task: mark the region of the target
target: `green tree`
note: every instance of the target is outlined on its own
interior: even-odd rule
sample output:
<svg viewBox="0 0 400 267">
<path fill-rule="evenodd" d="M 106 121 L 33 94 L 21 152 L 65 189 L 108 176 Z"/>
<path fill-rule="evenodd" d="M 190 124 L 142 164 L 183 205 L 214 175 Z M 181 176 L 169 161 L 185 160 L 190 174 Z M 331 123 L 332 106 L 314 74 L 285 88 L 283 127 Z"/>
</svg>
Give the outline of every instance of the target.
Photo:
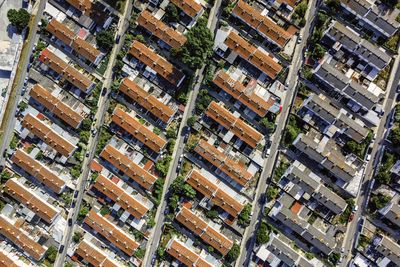
<svg viewBox="0 0 400 267">
<path fill-rule="evenodd" d="M 68 262 L 64 264 L 64 267 L 73 267 L 73 264 L 69 262 Z"/>
<path fill-rule="evenodd" d="M 319 44 L 316 44 L 314 50 L 313 55 L 316 59 L 320 59 L 324 57 L 326 51 L 325 51 L 324 47 Z"/>
<path fill-rule="evenodd" d="M 28 25 L 30 18 L 30 14 L 24 9 L 22 8 L 18 10 L 12 9 L 8 10 L 7 15 L 7 17 L 11 24 L 15 27 L 16 27 L 17 31 L 21 33 Z"/>
<path fill-rule="evenodd" d="M 73 240 L 75 243 L 79 243 L 82 237 L 82 233 L 80 232 L 75 232 L 73 236 Z"/>
<path fill-rule="evenodd" d="M 159 128 L 155 127 L 154 126 L 153 131 L 156 135 L 160 135 L 161 134 L 161 130 Z"/>
<path fill-rule="evenodd" d="M 92 120 L 88 118 L 86 118 L 82 121 L 81 125 L 81 129 L 85 131 L 90 131 L 92 124 Z"/>
<path fill-rule="evenodd" d="M 90 136 L 90 132 L 88 131 L 80 131 L 79 136 L 80 134 L 80 141 L 84 143 L 88 143 Z"/>
<path fill-rule="evenodd" d="M 165 9 L 165 17 L 168 22 L 175 22 L 179 21 L 179 14 L 178 10 L 176 6 L 170 2 L 169 3 Z"/>
<path fill-rule="evenodd" d="M 5 170 L 3 170 L 3 171 L 0 175 L 0 179 L 1 183 L 4 183 L 12 177 L 10 173 L 11 172 L 9 172 Z"/>
<path fill-rule="evenodd" d="M 113 32 L 109 30 L 102 30 L 96 34 L 96 42 L 99 47 L 107 51 L 109 51 L 113 48 L 114 44 L 114 32 Z"/>
<path fill-rule="evenodd" d="M 391 180 L 391 176 L 390 173 L 384 170 L 379 170 L 379 171 L 375 178 L 376 179 L 378 183 L 383 184 L 389 184 Z"/>
<path fill-rule="evenodd" d="M 275 127 L 276 127 L 274 122 L 268 121 L 270 120 L 266 117 L 264 117 L 261 121 L 262 126 L 265 127 L 269 134 L 271 134 L 275 131 Z"/>
<path fill-rule="evenodd" d="M 177 56 L 181 59 L 183 63 L 187 64 L 190 68 L 194 69 L 198 69 L 202 67 L 207 57 L 211 55 L 213 51 L 212 49 L 213 45 L 213 36 L 211 32 L 207 27 L 207 19 L 202 17 L 197 21 L 196 25 L 189 30 L 187 36 L 186 34 L 187 39 L 186 43 L 176 52 Z"/>
<path fill-rule="evenodd" d="M 173 139 L 177 137 L 177 128 L 175 127 L 169 127 L 166 131 L 166 137 L 169 139 Z"/>
<path fill-rule="evenodd" d="M 218 218 L 219 215 L 217 210 L 213 208 L 209 209 L 211 210 L 206 211 L 206 216 L 210 218 L 210 219 L 214 219 Z"/>
<path fill-rule="evenodd" d="M 168 141 L 167 146 L 167 153 L 170 155 L 172 155 L 176 141 L 172 139 Z"/>
<path fill-rule="evenodd" d="M 171 156 L 167 156 L 161 159 L 156 162 L 156 170 L 160 172 L 163 177 L 165 177 L 167 175 L 170 163 L 172 159 L 172 157 Z"/>
<path fill-rule="evenodd" d="M 193 188 L 193 187 L 188 184 L 184 184 L 183 189 L 184 196 L 190 199 L 191 199 L 195 198 L 196 194 L 196 192 Z"/>
<path fill-rule="evenodd" d="M 187 122 L 188 126 L 193 127 L 196 121 L 196 117 L 194 116 L 192 116 L 188 118 Z"/>
<path fill-rule="evenodd" d="M 226 261 L 230 263 L 233 262 L 239 257 L 240 253 L 240 247 L 239 245 L 235 243 L 232 247 L 230 251 L 226 254 L 225 259 Z"/>
<path fill-rule="evenodd" d="M 389 139 L 393 144 L 395 146 L 399 146 L 400 144 L 400 129 L 399 127 L 395 127 L 397 128 L 392 129 L 389 135 Z"/>
<path fill-rule="evenodd" d="M 333 10 L 331 11 L 337 12 L 340 8 L 340 1 L 338 0 L 327 0 L 326 3 L 327 6 Z"/>
<path fill-rule="evenodd" d="M 275 199 L 279 192 L 280 191 L 278 187 L 271 185 L 269 185 L 266 191 L 267 200 L 270 201 L 274 199 Z"/>
<path fill-rule="evenodd" d="M 328 260 L 333 264 L 336 266 L 340 259 L 340 254 L 335 252 L 331 253 L 328 257 Z"/>
<path fill-rule="evenodd" d="M 47 250 L 45 254 L 45 257 L 50 263 L 54 263 L 57 255 L 57 251 L 56 247 L 52 246 L 50 246 Z"/>
<path fill-rule="evenodd" d="M 258 229 L 256 235 L 256 243 L 259 245 L 267 243 L 269 240 L 269 230 L 267 224 L 263 221 L 262 221 L 259 228 Z"/>
<path fill-rule="evenodd" d="M 249 225 L 251 217 L 250 218 L 252 207 L 250 203 L 246 204 L 238 216 L 238 224 L 243 227 L 245 227 Z"/>
</svg>

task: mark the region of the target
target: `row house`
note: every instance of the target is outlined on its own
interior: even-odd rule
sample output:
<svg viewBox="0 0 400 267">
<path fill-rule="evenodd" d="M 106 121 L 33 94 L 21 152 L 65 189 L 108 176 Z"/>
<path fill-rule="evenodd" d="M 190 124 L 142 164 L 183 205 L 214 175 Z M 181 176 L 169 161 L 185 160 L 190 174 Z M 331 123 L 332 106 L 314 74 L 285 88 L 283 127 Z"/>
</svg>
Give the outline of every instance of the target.
<svg viewBox="0 0 400 267">
<path fill-rule="evenodd" d="M 5 267 L 30 267 L 34 265 L 30 262 L 30 261 L 23 257 L 19 257 L 21 256 L 13 251 L 7 251 L 3 248 L 1 249 L 0 250 L 0 264 Z"/>
<path fill-rule="evenodd" d="M 170 0 L 170 2 L 177 6 L 184 14 L 190 18 L 190 20 L 187 24 L 187 27 L 192 27 L 196 23 L 197 19 L 201 17 L 204 13 L 204 9 L 199 0 Z"/>
<path fill-rule="evenodd" d="M 394 266 L 400 266 L 400 245 L 392 239 L 384 235 L 382 235 L 374 238 L 373 242 L 377 251 L 383 255 L 384 257 L 388 259 L 392 262 Z"/>
<path fill-rule="evenodd" d="M 203 257 L 192 248 L 177 239 L 177 238 L 173 237 L 175 238 L 171 238 L 167 244 L 166 248 L 166 252 L 173 257 L 183 264 L 184 266 L 191 267 L 216 267 L 216 266 L 210 263 Z"/>
<path fill-rule="evenodd" d="M 115 267 L 121 266 L 113 260 L 107 255 L 101 249 L 97 247 L 91 242 L 84 239 L 80 242 L 75 251 L 75 254 L 79 256 L 82 260 L 80 261 L 83 261 L 94 266 Z"/>
<path fill-rule="evenodd" d="M 113 19 L 111 15 L 111 11 L 100 1 L 86 0 L 65 0 L 70 4 L 72 8 L 75 12 L 68 10 L 67 13 L 69 16 L 72 13 L 78 13 L 79 17 L 79 23 L 83 25 L 88 29 L 92 29 L 96 26 L 106 29 L 111 25 Z"/>
<path fill-rule="evenodd" d="M 396 197 L 390 201 L 385 207 L 379 210 L 379 212 L 384 218 L 388 220 L 392 223 L 398 227 L 400 227 L 400 219 L 399 214 L 400 216 L 400 210 L 399 199 L 400 198 Z"/>
</svg>

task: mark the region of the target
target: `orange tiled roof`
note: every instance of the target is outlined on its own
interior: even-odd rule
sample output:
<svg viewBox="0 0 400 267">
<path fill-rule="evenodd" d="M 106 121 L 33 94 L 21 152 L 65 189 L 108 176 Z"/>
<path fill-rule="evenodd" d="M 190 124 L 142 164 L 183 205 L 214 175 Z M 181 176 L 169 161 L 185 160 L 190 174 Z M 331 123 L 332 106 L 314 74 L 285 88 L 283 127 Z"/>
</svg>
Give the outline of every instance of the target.
<svg viewBox="0 0 400 267">
<path fill-rule="evenodd" d="M 118 205 L 123 209 L 128 212 L 136 218 L 139 219 L 143 217 L 147 213 L 148 209 L 147 207 L 137 200 L 130 194 L 126 193 L 126 191 L 120 187 L 115 183 L 109 179 L 102 175 L 99 175 L 96 180 L 94 186 L 97 190 L 105 195 Z"/>
<path fill-rule="evenodd" d="M 0 251 L 0 267 L 22 267 L 22 265 L 21 265 L 17 264 L 10 256 L 6 254 L 2 251 Z M 26 266 L 27 265 L 23 265 L 24 266 Z"/>
<path fill-rule="evenodd" d="M 48 49 L 47 48 L 42 51 L 40 55 L 39 60 L 48 66 L 54 71 L 61 75 L 62 79 L 66 80 L 87 94 L 89 88 L 93 85 L 93 82 L 86 76 L 77 70 L 73 67 L 69 65 L 61 59 Z"/>
<path fill-rule="evenodd" d="M 143 169 L 135 163 L 125 155 L 112 146 L 108 144 L 101 153 L 100 156 L 109 162 L 115 167 L 121 171 L 130 178 L 145 188 L 145 189 L 150 190 L 153 185 L 157 179 L 157 178 L 148 172 Z"/>
<path fill-rule="evenodd" d="M 17 150 L 13 155 L 11 159 L 13 163 L 20 167 L 26 172 L 34 177 L 39 181 L 56 193 L 59 194 L 65 187 L 65 182 L 56 174 L 50 170 L 38 161 L 30 156 L 22 150 Z"/>
<path fill-rule="evenodd" d="M 178 221 L 184 225 L 208 244 L 217 250 L 223 255 L 225 255 L 229 252 L 233 245 L 232 241 L 211 226 L 204 220 L 187 208 L 182 206 L 182 209 L 177 213 L 176 218 Z"/>
<path fill-rule="evenodd" d="M 85 218 L 84 222 L 95 231 L 109 241 L 118 248 L 131 257 L 133 255 L 135 250 L 139 247 L 140 244 L 134 240 L 131 236 L 124 231 L 96 212 L 92 209 Z"/>
<path fill-rule="evenodd" d="M 240 0 L 236 6 L 233 10 L 233 14 L 239 17 L 248 24 L 248 25 L 257 30 L 266 36 L 271 40 L 281 47 L 283 47 L 288 42 L 292 35 L 284 29 L 278 25 L 266 16 L 264 16 L 258 11 L 244 1 Z"/>
<path fill-rule="evenodd" d="M 84 118 L 72 108 L 54 96 L 47 90 L 40 85 L 36 83 L 30 91 L 29 94 L 32 97 L 51 112 L 61 119 L 69 125 L 76 129 L 77 129 L 80 124 Z"/>
<path fill-rule="evenodd" d="M 46 28 L 46 30 L 64 43 L 70 47 L 75 37 L 75 33 L 71 30 L 65 25 L 55 19 L 52 19 L 48 24 Z"/>
<path fill-rule="evenodd" d="M 186 37 L 172 28 L 168 26 L 161 21 L 156 18 L 148 11 L 144 9 L 141 13 L 137 20 L 137 22 L 140 26 L 144 28 L 160 39 L 171 47 L 177 49 L 181 47 L 186 41 Z"/>
<path fill-rule="evenodd" d="M 104 23 L 105 20 L 110 16 L 110 12 L 109 11 L 104 9 L 104 5 L 99 1 L 85 0 L 66 0 L 68 3 L 80 11 L 87 16 L 88 16 L 94 21 L 99 24 Z"/>
<path fill-rule="evenodd" d="M 262 140 L 262 134 L 260 133 L 252 127 L 247 124 L 239 118 L 235 117 L 235 115 L 230 112 L 221 105 L 214 101 L 210 103 L 210 104 L 205 113 L 209 117 L 216 121 L 228 130 L 233 132 L 237 137 L 250 146 L 254 148 L 256 147 L 258 143 Z"/>
<path fill-rule="evenodd" d="M 185 77 L 183 73 L 181 72 L 165 59 L 157 54 L 152 50 L 140 42 L 135 40 L 132 45 L 129 53 L 134 57 L 155 71 L 162 77 L 168 81 L 173 85 L 178 86 Z"/>
<path fill-rule="evenodd" d="M 134 137 L 151 149 L 156 152 L 160 152 L 165 146 L 167 142 L 162 138 L 149 129 L 141 123 L 136 119 L 120 108 L 116 107 L 112 116 L 112 121 L 122 128 Z"/>
<path fill-rule="evenodd" d="M 239 81 L 233 79 L 229 74 L 222 70 L 220 70 L 214 78 L 213 82 L 220 88 L 233 97 L 241 102 L 245 105 L 250 109 L 261 117 L 265 116 L 270 108 L 274 105 L 275 101 L 274 99 L 270 98 L 267 101 L 260 96 L 253 92 L 249 92 L 246 87 Z"/>
<path fill-rule="evenodd" d="M 270 56 L 264 52 L 258 49 L 241 37 L 235 32 L 230 32 L 230 33 L 224 43 L 233 51 L 240 55 L 241 57 L 255 66 L 266 74 L 273 79 L 275 79 L 280 71 L 284 68 L 278 63 Z"/>
<path fill-rule="evenodd" d="M 210 163 L 222 171 L 236 182 L 242 186 L 246 186 L 253 176 L 241 165 L 229 157 L 212 145 L 208 143 L 202 139 L 195 148 L 194 151 L 200 155 Z"/>
<path fill-rule="evenodd" d="M 51 223 L 58 214 L 60 212 L 56 208 L 49 204 L 44 200 L 43 200 L 36 195 L 31 192 L 31 189 L 21 184 L 18 180 L 14 179 L 10 179 L 5 183 L 5 187 L 7 191 L 7 194 L 11 196 L 19 202 L 23 204 L 38 215 L 42 219 L 47 223 Z"/>
<path fill-rule="evenodd" d="M 62 155 L 67 157 L 71 156 L 77 147 L 61 136 L 47 125 L 37 118 L 28 113 L 24 118 L 22 122 L 22 126 L 27 129 L 36 136 L 44 142 L 53 148 Z"/>
<path fill-rule="evenodd" d="M 101 250 L 91 243 L 84 240 L 82 240 L 75 251 L 75 253 L 79 255 L 81 257 L 87 262 L 94 266 L 111 267 L 117 267 L 119 266 L 115 262 L 110 259 L 108 259 L 108 256 L 104 254 Z"/>
<path fill-rule="evenodd" d="M 197 16 L 200 13 L 203 8 L 197 1 L 193 0 L 172 0 L 170 1 L 174 4 L 185 13 L 191 17 L 193 18 Z"/>
<path fill-rule="evenodd" d="M 171 240 L 167 246 L 166 251 L 172 256 L 177 259 L 183 264 L 188 267 L 211 267 L 213 266 L 203 259 L 200 255 L 196 253 L 192 250 L 188 248 L 183 244 L 175 239 L 171 239 Z"/>
<path fill-rule="evenodd" d="M 243 208 L 245 206 L 223 190 L 220 189 L 218 185 L 212 182 L 195 169 L 188 174 L 186 178 L 186 182 L 192 186 L 196 190 L 212 201 L 213 203 L 221 208 L 234 217 L 237 217 Z"/>
<path fill-rule="evenodd" d="M 84 57 L 86 59 L 92 62 L 94 62 L 101 53 L 101 52 L 92 45 L 85 40 L 77 36 L 76 36 L 72 44 L 72 48 L 80 55 Z"/>
<path fill-rule="evenodd" d="M 0 234 L 4 236 L 22 250 L 28 254 L 33 258 L 38 261 L 43 258 L 46 251 L 46 249 L 32 239 L 24 233 L 17 227 L 10 223 L 9 220 L 4 217 L 4 215 L 0 215 Z M 0 264 L 1 266 L 1 261 Z"/>
<path fill-rule="evenodd" d="M 138 103 L 151 113 L 156 117 L 165 123 L 168 123 L 174 115 L 176 113 L 171 108 L 158 100 L 155 96 L 150 94 L 146 91 L 138 86 L 135 82 L 125 77 L 121 82 L 119 90 L 128 96 L 133 100 Z"/>
</svg>

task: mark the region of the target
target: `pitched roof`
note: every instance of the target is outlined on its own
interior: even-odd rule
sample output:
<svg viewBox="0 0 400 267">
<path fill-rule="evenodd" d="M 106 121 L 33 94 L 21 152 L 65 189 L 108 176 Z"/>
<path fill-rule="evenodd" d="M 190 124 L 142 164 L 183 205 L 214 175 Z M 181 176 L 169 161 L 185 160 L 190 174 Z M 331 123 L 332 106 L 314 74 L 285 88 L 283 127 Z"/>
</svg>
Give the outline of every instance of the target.
<svg viewBox="0 0 400 267">
<path fill-rule="evenodd" d="M 193 212 L 186 207 L 182 207 L 182 209 L 177 213 L 176 218 L 177 220 L 201 238 L 205 242 L 213 247 L 217 250 L 223 255 L 225 255 L 229 252 L 233 245 L 233 241 L 228 238 L 213 227 L 203 219 Z"/>
<path fill-rule="evenodd" d="M 215 101 L 212 101 L 208 107 L 205 113 L 208 117 L 212 118 L 212 119 L 220 124 L 229 131 L 233 132 L 237 137 L 247 144 L 253 148 L 255 148 L 262 139 L 263 138 L 262 134 L 246 123 L 241 119 L 233 114 L 228 110 L 224 108 L 221 104 L 216 103 Z"/>
<path fill-rule="evenodd" d="M 156 117 L 165 123 L 168 123 L 174 115 L 175 111 L 171 108 L 158 100 L 154 95 L 152 95 L 140 87 L 133 81 L 125 77 L 120 84 L 119 90 L 128 96 L 133 100 L 142 106 Z"/>
<path fill-rule="evenodd" d="M 114 267 L 118 267 L 119 265 L 110 259 L 108 257 L 104 252 L 91 243 L 85 240 L 82 240 L 75 251 L 76 255 L 77 254 L 81 257 L 87 262 L 93 265 L 93 266 Z"/>
<path fill-rule="evenodd" d="M 201 5 L 201 4 L 194 0 L 172 0 L 170 1 L 174 4 L 186 14 L 193 18 L 197 16 L 201 11 L 203 8 Z"/>
<path fill-rule="evenodd" d="M 112 117 L 112 121 L 122 128 L 134 137 L 151 149 L 156 152 L 160 152 L 164 148 L 166 144 L 166 140 L 156 134 L 137 120 L 137 119 L 133 117 L 129 114 L 121 109 L 117 107 L 114 111 Z"/>
<path fill-rule="evenodd" d="M 46 30 L 64 43 L 70 47 L 75 37 L 75 33 L 67 27 L 67 26 L 55 19 L 51 19 L 46 28 Z"/>
<path fill-rule="evenodd" d="M 54 71 L 60 75 L 66 80 L 84 92 L 87 93 L 94 83 L 91 79 L 80 72 L 73 67 L 69 65 L 64 61 L 47 48 L 41 52 L 39 59 L 40 61 L 50 67 Z"/>
<path fill-rule="evenodd" d="M 135 250 L 141 245 L 134 240 L 131 236 L 104 217 L 99 214 L 92 209 L 85 218 L 84 222 L 96 232 L 102 236 L 118 248 L 131 257 L 133 255 Z"/>
<path fill-rule="evenodd" d="M 284 29 L 278 25 L 268 17 L 262 15 L 259 11 L 255 9 L 244 1 L 240 0 L 235 7 L 231 13 L 236 16 L 243 20 L 247 24 L 278 45 L 278 46 L 283 47 L 291 39 L 292 35 Z"/>
<path fill-rule="evenodd" d="M 397 243 L 392 239 L 386 236 L 382 236 L 382 238 L 379 243 L 376 247 L 377 251 L 378 251 L 391 260 L 396 266 L 400 266 L 400 245 Z"/>
<path fill-rule="evenodd" d="M 34 177 L 39 181 L 56 193 L 59 194 L 65 187 L 65 183 L 57 174 L 53 172 L 45 166 L 35 159 L 31 157 L 26 153 L 23 150 L 19 149 L 13 155 L 11 159 L 13 163 L 21 168 L 30 175 Z"/>
<path fill-rule="evenodd" d="M 22 126 L 27 129 L 36 136 L 44 142 L 53 148 L 59 153 L 64 156 L 67 157 L 71 156 L 77 147 L 71 143 L 51 128 L 46 124 L 29 113 L 24 116 L 22 123 Z"/>
<path fill-rule="evenodd" d="M 85 40 L 81 38 L 78 36 L 76 36 L 72 44 L 72 48 L 80 55 L 84 57 L 86 59 L 92 62 L 94 62 L 101 53 L 101 52 L 92 45 Z"/>
<path fill-rule="evenodd" d="M 186 37 L 182 34 L 176 31 L 159 20 L 155 17 L 148 11 L 142 11 L 137 20 L 137 22 L 140 26 L 144 28 L 160 39 L 171 47 L 177 49 L 181 47 L 186 41 Z"/>
<path fill-rule="evenodd" d="M 116 168 L 123 172 L 126 175 L 137 183 L 145 188 L 145 189 L 150 190 L 153 185 L 157 179 L 156 177 L 145 170 L 138 165 L 114 147 L 108 144 L 101 153 L 100 156 L 112 164 Z"/>
<path fill-rule="evenodd" d="M 204 259 L 198 254 L 181 242 L 179 241 L 175 238 L 173 238 L 168 242 L 166 250 L 169 254 L 178 260 L 183 264 L 188 267 L 214 267 Z"/>
<path fill-rule="evenodd" d="M 97 190 L 105 195 L 109 198 L 119 206 L 126 211 L 127 211 L 137 219 L 141 218 L 148 212 L 148 208 L 130 194 L 125 191 L 125 190 L 109 179 L 102 175 L 99 175 L 96 180 L 94 186 Z"/>
<path fill-rule="evenodd" d="M 132 44 L 131 48 L 129 52 L 130 54 L 141 62 L 155 71 L 162 77 L 172 84 L 178 87 L 185 77 L 183 73 L 173 66 L 172 64 L 139 41 L 135 40 Z"/>
<path fill-rule="evenodd" d="M 17 262 L 16 263 L 15 259 L 11 258 L 9 253 L 5 252 L 5 250 L 0 250 L 0 267 L 25 267 L 29 266 L 25 264 L 21 261 Z"/>
<path fill-rule="evenodd" d="M 251 44 L 241 37 L 235 32 L 231 31 L 227 38 L 226 37 L 225 43 L 230 49 L 238 54 L 245 60 L 252 64 L 260 70 L 269 76 L 270 78 L 275 79 L 280 71 L 284 68 L 270 56 L 266 52 L 262 51 Z"/>
<path fill-rule="evenodd" d="M 84 14 L 89 17 L 98 24 L 104 24 L 104 21 L 109 18 L 110 14 L 110 13 L 100 1 L 84 0 L 66 0 L 68 3 L 80 11 Z"/>
<path fill-rule="evenodd" d="M 212 201 L 212 203 L 221 208 L 234 217 L 238 216 L 244 206 L 244 204 L 239 201 L 233 196 L 229 194 L 225 190 L 221 189 L 219 183 L 215 183 L 211 181 L 205 176 L 196 170 L 192 170 L 186 177 L 186 182 L 190 185 L 196 190 Z"/>
<path fill-rule="evenodd" d="M 246 186 L 252 178 L 252 175 L 245 168 L 245 167 L 234 160 L 227 155 L 226 155 L 215 147 L 207 142 L 205 140 L 201 139 L 196 147 L 195 147 L 194 151 L 200 155 L 210 163 L 223 172 L 237 183 L 242 186 Z"/>
<path fill-rule="evenodd" d="M 214 78 L 213 83 L 230 95 L 241 102 L 247 107 L 260 116 L 263 117 L 267 114 L 268 110 L 274 105 L 275 101 L 273 98 L 265 99 L 255 93 L 254 90 L 250 90 L 238 80 L 234 80 L 226 71 L 220 70 Z"/>
<path fill-rule="evenodd" d="M 60 211 L 46 201 L 42 199 L 34 193 L 33 193 L 31 189 L 27 187 L 22 184 L 16 179 L 10 179 L 5 183 L 5 187 L 8 195 L 9 195 L 19 202 L 26 206 L 31 210 L 37 214 L 41 219 L 50 224 L 58 214 Z"/>
<path fill-rule="evenodd" d="M 30 237 L 20 230 L 20 228 L 15 226 L 2 214 L 0 214 L 0 234 L 4 236 L 17 246 L 20 249 L 29 255 L 33 258 L 38 261 L 43 258 L 46 251 L 46 249 L 36 242 Z"/>
<path fill-rule="evenodd" d="M 36 83 L 30 91 L 29 95 L 42 105 L 59 118 L 75 129 L 77 129 L 84 118 L 71 107 L 66 104 L 53 95 L 47 90 L 40 85 Z"/>
</svg>

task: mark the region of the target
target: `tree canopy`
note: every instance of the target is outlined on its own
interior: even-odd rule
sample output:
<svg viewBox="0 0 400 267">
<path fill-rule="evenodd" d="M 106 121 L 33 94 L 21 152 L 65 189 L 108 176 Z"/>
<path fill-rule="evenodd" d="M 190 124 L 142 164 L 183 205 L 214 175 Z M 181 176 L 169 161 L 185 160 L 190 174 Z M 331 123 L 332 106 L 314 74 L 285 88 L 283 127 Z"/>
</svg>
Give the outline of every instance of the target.
<svg viewBox="0 0 400 267">
<path fill-rule="evenodd" d="M 112 31 L 106 30 L 102 30 L 96 34 L 96 41 L 98 46 L 103 49 L 107 51 L 109 51 L 113 48 L 114 44 L 114 34 Z"/>
<path fill-rule="evenodd" d="M 12 25 L 16 28 L 18 32 L 22 32 L 23 29 L 28 26 L 28 25 L 30 18 L 30 14 L 24 9 L 22 8 L 18 10 L 14 9 L 12 9 L 8 10 L 7 15 L 7 17 L 11 24 Z"/>
<path fill-rule="evenodd" d="M 225 259 L 228 262 L 232 262 L 234 261 L 239 257 L 240 253 L 240 247 L 239 245 L 235 243 L 232 247 L 230 251 L 226 254 Z"/>
<path fill-rule="evenodd" d="M 165 16 L 168 22 L 177 22 L 179 19 L 179 14 L 178 9 L 174 4 L 170 3 L 166 6 L 165 11 Z"/>
</svg>

